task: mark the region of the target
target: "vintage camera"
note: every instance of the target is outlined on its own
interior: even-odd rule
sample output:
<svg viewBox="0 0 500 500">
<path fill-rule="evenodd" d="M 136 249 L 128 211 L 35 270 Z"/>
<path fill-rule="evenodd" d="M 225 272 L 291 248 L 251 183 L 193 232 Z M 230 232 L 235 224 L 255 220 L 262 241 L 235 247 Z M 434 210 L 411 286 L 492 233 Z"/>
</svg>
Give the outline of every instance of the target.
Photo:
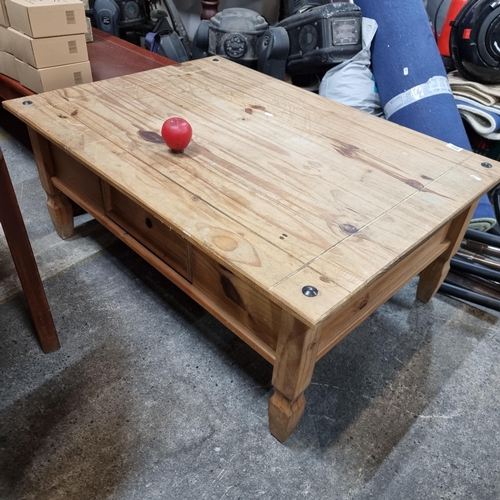
<svg viewBox="0 0 500 500">
<path fill-rule="evenodd" d="M 290 45 L 287 63 L 287 72 L 292 74 L 297 73 L 309 73 L 320 72 L 324 69 L 340 63 L 351 58 L 362 49 L 361 28 L 362 14 L 360 8 L 355 4 L 344 2 L 337 2 L 324 5 L 302 7 L 298 13 L 286 18 L 277 25 L 287 31 Z"/>
<path fill-rule="evenodd" d="M 276 26 L 270 27 L 262 16 L 250 10 L 241 8 L 231 8 L 223 10 L 209 21 L 201 21 L 193 42 L 193 59 L 218 55 L 253 68 L 281 79 L 284 78 L 285 71 L 291 75 L 304 74 L 308 75 L 324 72 L 330 67 L 352 57 L 362 49 L 361 30 L 362 13 L 359 7 L 349 2 L 336 2 L 323 5 L 300 5 L 297 13 L 284 19 Z"/>
<path fill-rule="evenodd" d="M 146 9 L 145 2 L 140 0 L 115 0 L 118 6 L 120 13 L 120 17 L 118 23 L 119 27 L 124 28 L 130 26 L 134 26 L 141 25 L 145 22 L 146 18 Z"/>
<path fill-rule="evenodd" d="M 266 20 L 256 12 L 245 8 L 227 8 L 213 16 L 209 21 L 201 21 L 193 41 L 193 58 L 198 58 L 217 55 L 232 60 L 249 67 L 256 68 L 258 57 L 258 41 L 269 27 Z"/>
<path fill-rule="evenodd" d="M 143 27 L 149 17 L 148 5 L 146 0 L 95 0 L 91 13 L 96 28 L 118 37 L 123 37 L 124 32 L 131 29 Z"/>
</svg>

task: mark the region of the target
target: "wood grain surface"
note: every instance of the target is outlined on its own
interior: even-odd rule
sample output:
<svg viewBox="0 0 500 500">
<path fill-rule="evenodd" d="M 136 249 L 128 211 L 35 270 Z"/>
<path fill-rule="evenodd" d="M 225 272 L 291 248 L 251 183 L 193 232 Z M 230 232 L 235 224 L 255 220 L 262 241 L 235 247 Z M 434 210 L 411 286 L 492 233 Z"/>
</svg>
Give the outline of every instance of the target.
<svg viewBox="0 0 500 500">
<path fill-rule="evenodd" d="M 125 195 L 140 201 L 142 207 L 243 282 L 256 289 L 311 328 L 437 232 L 482 194 L 500 181 L 500 164 L 489 160 L 494 168 L 481 167 L 483 158 L 386 121 L 352 109 L 220 58 L 208 58 L 30 97 L 32 105 L 23 105 L 24 98 L 3 103 L 5 107 Z M 183 116 L 193 125 L 193 140 L 183 154 L 173 154 L 158 138 L 162 122 L 170 116 Z M 302 285 L 315 285 L 320 292 L 314 298 L 302 295 Z"/>
</svg>

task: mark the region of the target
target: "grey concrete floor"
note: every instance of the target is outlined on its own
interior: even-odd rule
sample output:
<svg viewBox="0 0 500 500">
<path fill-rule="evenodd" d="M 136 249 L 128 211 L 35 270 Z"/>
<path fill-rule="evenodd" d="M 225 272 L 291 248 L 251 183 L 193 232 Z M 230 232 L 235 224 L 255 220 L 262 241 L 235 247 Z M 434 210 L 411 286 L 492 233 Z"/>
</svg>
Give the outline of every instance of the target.
<svg viewBox="0 0 500 500">
<path fill-rule="evenodd" d="M 75 236 L 63 242 L 55 234 L 45 208 L 45 199 L 30 151 L 0 129 L 0 139 L 40 269 L 63 348 L 45 356 L 39 348 L 2 234 L 0 232 L 0 499 L 10 499 L 131 499 L 500 499 L 500 316 L 438 294 L 428 305 L 415 300 L 416 281 L 411 282 L 319 362 L 306 395 L 308 404 L 296 432 L 282 445 L 267 432 L 267 402 L 272 393 L 271 366 L 223 326 L 88 216 L 79 217 Z"/>
</svg>

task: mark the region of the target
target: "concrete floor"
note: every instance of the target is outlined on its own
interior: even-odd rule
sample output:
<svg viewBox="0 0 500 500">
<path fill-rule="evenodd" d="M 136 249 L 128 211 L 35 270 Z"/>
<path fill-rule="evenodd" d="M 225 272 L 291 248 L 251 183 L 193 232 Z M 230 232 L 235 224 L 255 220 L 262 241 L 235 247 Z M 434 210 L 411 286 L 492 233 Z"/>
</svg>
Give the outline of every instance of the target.
<svg viewBox="0 0 500 500">
<path fill-rule="evenodd" d="M 500 499 L 500 314 L 480 310 L 439 294 L 427 305 L 415 300 L 415 280 L 397 294 L 319 362 L 306 394 L 308 405 L 295 433 L 282 445 L 267 432 L 267 402 L 272 393 L 270 365 L 168 281 L 86 215 L 79 218 L 75 236 L 63 242 L 56 236 L 45 208 L 44 197 L 30 151 L 0 129 L 0 139 L 44 281 L 62 346 L 58 352 L 44 356 L 37 343 L 4 240 L 0 233 L 0 498 L 4 500 L 165 499 L 468 499 Z"/>
</svg>

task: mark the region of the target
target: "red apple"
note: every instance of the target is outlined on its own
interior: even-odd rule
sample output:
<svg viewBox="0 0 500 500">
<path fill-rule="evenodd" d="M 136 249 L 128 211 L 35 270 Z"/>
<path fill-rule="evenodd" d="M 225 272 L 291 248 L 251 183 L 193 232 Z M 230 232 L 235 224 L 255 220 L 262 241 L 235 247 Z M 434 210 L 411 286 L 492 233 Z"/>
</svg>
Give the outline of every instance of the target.
<svg viewBox="0 0 500 500">
<path fill-rule="evenodd" d="M 189 123 L 185 119 L 178 117 L 173 117 L 166 120 L 162 125 L 161 134 L 168 147 L 175 153 L 181 153 L 188 145 L 192 137 L 192 129 Z"/>
</svg>

